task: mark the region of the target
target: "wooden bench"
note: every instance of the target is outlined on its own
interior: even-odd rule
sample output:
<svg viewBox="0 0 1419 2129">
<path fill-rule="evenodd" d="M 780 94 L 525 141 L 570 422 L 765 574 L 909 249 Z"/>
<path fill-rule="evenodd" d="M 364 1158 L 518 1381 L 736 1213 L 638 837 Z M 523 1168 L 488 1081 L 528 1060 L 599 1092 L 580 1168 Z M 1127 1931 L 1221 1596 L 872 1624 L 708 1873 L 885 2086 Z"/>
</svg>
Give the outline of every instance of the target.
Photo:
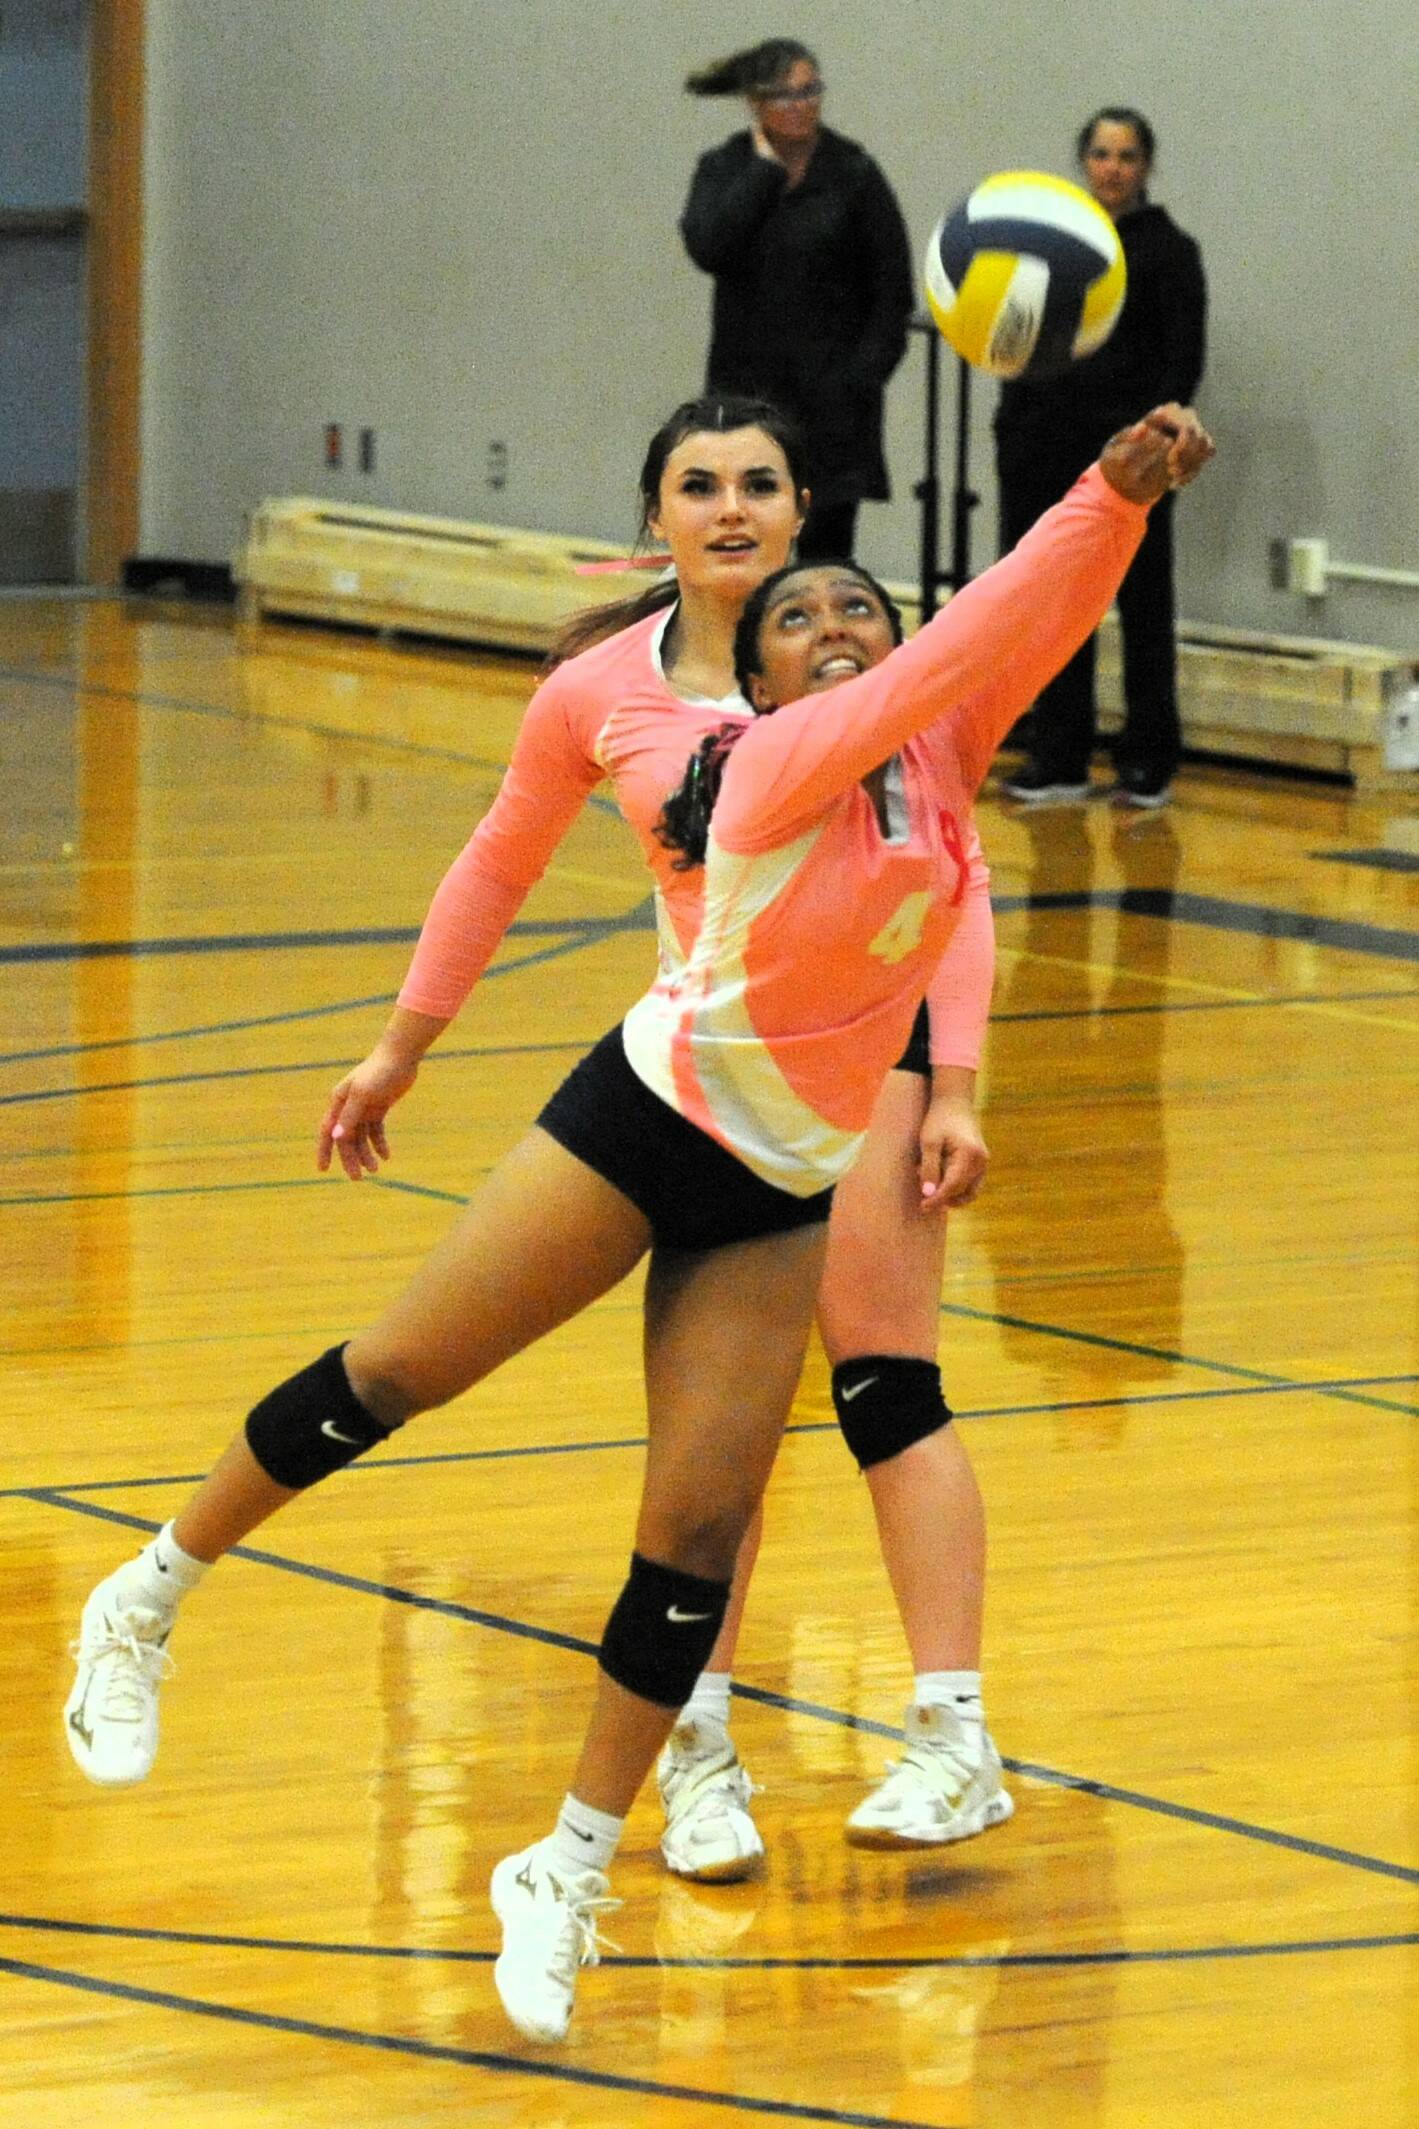
<svg viewBox="0 0 1419 2129">
<path fill-rule="evenodd" d="M 525 652 L 543 652 L 563 620 L 582 606 L 623 595 L 650 580 L 640 572 L 584 575 L 579 571 L 623 556 L 614 544 L 308 498 L 265 501 L 253 515 L 234 566 L 246 615 L 308 618 L 361 629 L 429 635 Z M 1180 703 L 1186 746 L 1209 754 L 1343 776 L 1364 789 L 1416 783 L 1415 747 L 1385 747 L 1400 699 L 1416 680 L 1415 664 L 1384 648 L 1272 635 L 1183 621 L 1179 629 Z M 1098 676 L 1101 725 L 1116 725 L 1120 711 L 1118 627 L 1111 615 L 1101 629 Z M 894 584 L 909 629 L 919 612 L 915 586 Z"/>
<path fill-rule="evenodd" d="M 1344 776 L 1362 790 L 1419 784 L 1419 754 L 1395 728 L 1401 699 L 1414 683 L 1419 669 L 1392 650 L 1343 642 L 1269 635 L 1182 620 L 1178 630 L 1179 704 L 1186 747 L 1210 754 Z M 1111 615 L 1100 633 L 1098 695 L 1102 724 L 1116 723 L 1122 709 L 1120 645 L 1117 618 Z"/>
<path fill-rule="evenodd" d="M 233 567 L 245 616 L 313 619 L 364 630 L 430 635 L 521 651 L 544 652 L 560 624 L 581 606 L 622 596 L 651 580 L 640 573 L 584 576 L 577 569 L 622 557 L 625 549 L 606 543 L 308 498 L 266 500 L 251 518 Z"/>
</svg>

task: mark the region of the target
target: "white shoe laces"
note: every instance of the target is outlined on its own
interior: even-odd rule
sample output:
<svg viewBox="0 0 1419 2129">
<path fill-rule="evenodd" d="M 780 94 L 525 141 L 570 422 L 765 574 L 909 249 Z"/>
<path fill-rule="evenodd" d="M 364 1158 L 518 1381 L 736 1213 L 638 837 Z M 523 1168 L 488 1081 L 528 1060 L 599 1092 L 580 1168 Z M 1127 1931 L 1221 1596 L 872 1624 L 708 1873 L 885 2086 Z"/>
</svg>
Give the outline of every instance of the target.
<svg viewBox="0 0 1419 2129">
<path fill-rule="evenodd" d="M 700 1758 L 672 1758 L 662 1777 L 662 1795 L 669 1823 L 673 1825 L 693 1810 L 698 1815 L 727 1817 L 731 1810 L 746 1810 L 750 1798 L 761 1790 L 750 1778 L 731 1744 L 726 1758 L 722 1752 Z"/>
<path fill-rule="evenodd" d="M 141 1722 L 146 1716 L 160 1681 L 177 1667 L 161 1642 L 143 1638 L 134 1626 L 123 1623 L 132 1615 L 122 1613 L 105 1621 L 105 1630 L 93 1643 L 75 1642 L 71 1651 L 79 1662 L 96 1670 L 100 1663 L 107 1664 L 97 1713 L 102 1720 L 114 1722 Z"/>
<path fill-rule="evenodd" d="M 977 1769 L 967 1752 L 944 1740 L 913 1739 L 907 1743 L 901 1760 L 888 1762 L 885 1788 L 889 1785 L 895 1790 L 909 1790 L 924 1780 L 933 1790 L 943 1790 L 947 1800 L 954 1808 L 964 1794 Z"/>
<path fill-rule="evenodd" d="M 570 1894 L 565 1900 L 566 1920 L 559 1930 L 547 1963 L 550 1976 L 570 1992 L 579 1967 L 598 1965 L 602 1951 L 620 1954 L 622 1947 L 600 1933 L 598 1917 L 619 1907 L 623 1902 L 607 1893 Z"/>
</svg>

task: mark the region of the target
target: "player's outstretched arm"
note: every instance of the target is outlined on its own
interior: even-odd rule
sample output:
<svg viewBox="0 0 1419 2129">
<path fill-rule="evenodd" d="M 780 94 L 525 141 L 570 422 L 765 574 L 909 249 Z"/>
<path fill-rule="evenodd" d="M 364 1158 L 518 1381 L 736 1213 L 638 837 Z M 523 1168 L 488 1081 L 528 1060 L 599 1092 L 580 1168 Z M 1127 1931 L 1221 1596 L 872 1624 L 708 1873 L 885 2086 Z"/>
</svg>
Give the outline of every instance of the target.
<svg viewBox="0 0 1419 2129">
<path fill-rule="evenodd" d="M 1215 454 L 1215 444 L 1193 409 L 1170 403 L 1155 408 L 1138 422 L 1112 436 L 1101 454 L 1099 464 L 1106 481 L 1125 499 L 1141 506 L 1151 505 L 1170 490 L 1188 485 Z"/>
</svg>

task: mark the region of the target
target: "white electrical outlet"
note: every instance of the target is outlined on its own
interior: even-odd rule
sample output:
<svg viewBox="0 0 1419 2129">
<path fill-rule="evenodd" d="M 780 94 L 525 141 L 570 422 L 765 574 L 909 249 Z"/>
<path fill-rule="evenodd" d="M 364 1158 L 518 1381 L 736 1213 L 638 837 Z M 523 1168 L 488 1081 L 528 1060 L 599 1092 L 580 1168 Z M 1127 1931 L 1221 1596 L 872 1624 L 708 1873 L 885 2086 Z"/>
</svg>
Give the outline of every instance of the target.
<svg viewBox="0 0 1419 2129">
<path fill-rule="evenodd" d="M 1288 587 L 1313 599 L 1326 596 L 1328 582 L 1328 542 L 1318 538 L 1300 538 L 1290 540 L 1288 548 Z"/>
<path fill-rule="evenodd" d="M 1407 686 L 1396 688 L 1386 703 L 1383 732 L 1384 738 L 1384 764 L 1389 770 L 1419 770 L 1419 672 Z"/>
</svg>

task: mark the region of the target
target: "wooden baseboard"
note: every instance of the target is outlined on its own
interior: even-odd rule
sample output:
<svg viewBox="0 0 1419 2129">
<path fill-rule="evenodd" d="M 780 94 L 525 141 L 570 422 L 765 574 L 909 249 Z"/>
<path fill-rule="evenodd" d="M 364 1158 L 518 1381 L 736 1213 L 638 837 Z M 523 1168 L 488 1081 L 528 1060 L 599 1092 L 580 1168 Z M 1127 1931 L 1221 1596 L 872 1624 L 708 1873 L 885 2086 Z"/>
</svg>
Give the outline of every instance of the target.
<svg viewBox="0 0 1419 2129">
<path fill-rule="evenodd" d="M 160 596 L 182 596 L 231 604 L 236 599 L 236 585 L 231 565 L 193 559 L 154 557 L 129 557 L 122 565 L 121 582 L 124 592 Z"/>
</svg>

